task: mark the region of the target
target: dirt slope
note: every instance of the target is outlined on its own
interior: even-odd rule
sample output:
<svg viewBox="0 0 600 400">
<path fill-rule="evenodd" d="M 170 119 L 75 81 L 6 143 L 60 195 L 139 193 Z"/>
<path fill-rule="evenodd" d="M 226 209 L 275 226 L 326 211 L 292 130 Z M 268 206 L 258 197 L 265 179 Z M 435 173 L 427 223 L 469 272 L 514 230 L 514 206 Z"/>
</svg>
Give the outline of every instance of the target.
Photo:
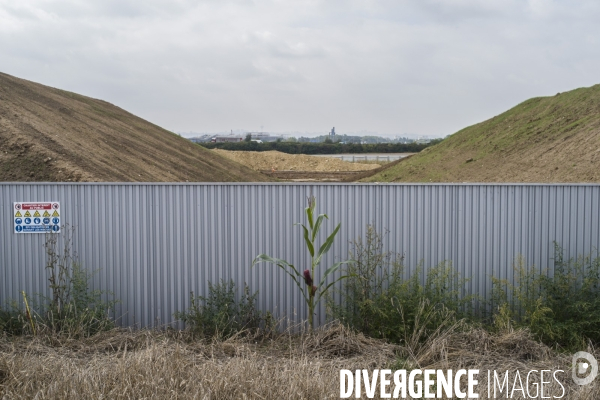
<svg viewBox="0 0 600 400">
<path fill-rule="evenodd" d="M 363 171 L 375 169 L 381 166 L 377 164 L 367 164 L 347 162 L 336 158 L 322 157 L 300 154 L 288 154 L 277 151 L 254 152 L 238 151 L 232 151 L 217 149 L 211 150 L 223 156 L 247 166 L 257 171 L 274 169 L 278 171 L 284 170 L 303 171 L 318 171 L 329 172 L 352 171 Z"/>
<path fill-rule="evenodd" d="M 533 98 L 522 103 L 510 110 L 488 120 L 459 131 L 442 142 L 363 180 L 367 181 L 392 182 L 408 181 L 415 182 L 600 182 L 600 84 L 587 88 L 582 88 L 548 97 Z"/>
<path fill-rule="evenodd" d="M 0 181 L 266 181 L 271 179 L 242 165 L 220 156 L 170 132 L 131 114 L 109 103 L 24 80 L 0 73 Z"/>
</svg>

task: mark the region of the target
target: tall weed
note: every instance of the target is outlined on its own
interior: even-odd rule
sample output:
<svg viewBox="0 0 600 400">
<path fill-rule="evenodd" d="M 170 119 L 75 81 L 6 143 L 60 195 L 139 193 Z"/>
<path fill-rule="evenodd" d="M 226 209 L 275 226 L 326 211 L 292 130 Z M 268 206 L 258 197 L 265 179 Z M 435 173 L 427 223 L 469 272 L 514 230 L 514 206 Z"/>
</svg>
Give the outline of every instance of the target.
<svg viewBox="0 0 600 400">
<path fill-rule="evenodd" d="M 597 252 L 595 258 L 592 254 L 568 259 L 564 257 L 563 249 L 555 242 L 554 251 L 554 274 L 549 274 L 534 267 L 527 267 L 522 257 L 518 257 L 514 263 L 515 279 L 514 285 L 505 280 L 493 278 L 493 298 L 494 320 L 496 325 L 505 325 L 509 323 L 527 328 L 541 340 L 550 345 L 557 345 L 569 349 L 584 348 L 588 339 L 595 343 L 600 343 L 600 257 Z"/>
<path fill-rule="evenodd" d="M 92 277 L 92 272 L 82 267 L 73 249 L 73 239 L 74 227 L 65 226 L 61 231 L 63 232 L 64 248 L 59 249 L 57 234 L 47 234 L 45 245 L 47 256 L 47 263 L 46 268 L 49 273 L 48 283 L 52 294 L 50 298 L 44 298 L 45 302 L 40 308 L 41 322 L 41 327 L 52 332 L 73 337 L 85 337 L 114 327 L 114 322 L 110 315 L 117 301 L 104 301 L 101 297 L 109 292 L 90 289 L 90 281 Z"/>
<path fill-rule="evenodd" d="M 20 335 L 25 333 L 28 328 L 28 324 L 26 315 L 22 312 L 20 310 L 16 302 L 17 301 L 12 301 L 6 309 L 0 308 L 0 331 L 12 336 L 13 335 Z"/>
<path fill-rule="evenodd" d="M 270 313 L 262 313 L 256 309 L 256 299 L 258 292 L 251 294 L 248 286 L 244 284 L 244 290 L 238 301 L 236 286 L 233 280 L 226 282 L 222 280 L 217 284 L 208 283 L 209 292 L 207 297 L 191 295 L 191 307 L 186 311 L 179 311 L 174 314 L 175 318 L 184 322 L 193 333 L 202 337 L 208 337 L 227 338 L 244 331 L 256 331 L 261 328 L 270 331 L 273 327 L 274 322 Z"/>
<path fill-rule="evenodd" d="M 44 246 L 46 253 L 47 262 L 45 267 L 48 272 L 48 286 L 50 290 L 50 296 L 37 295 L 37 299 L 32 302 L 31 313 L 23 308 L 14 298 L 8 310 L 0 310 L 0 330 L 12 335 L 25 334 L 48 333 L 75 338 L 88 337 L 98 332 L 108 330 L 114 327 L 114 320 L 111 315 L 117 302 L 113 300 L 105 301 L 102 296 L 109 294 L 103 291 L 90 289 L 90 282 L 93 274 L 81 265 L 72 247 L 73 227 L 63 226 L 61 230 L 63 237 L 64 247 L 59 248 L 59 234 L 47 234 Z"/>
<path fill-rule="evenodd" d="M 345 272 L 348 276 L 340 292 L 341 302 L 337 304 L 331 296 L 327 304 L 330 316 L 372 337 L 383 338 L 396 342 L 404 342 L 419 329 L 421 337 L 426 337 L 426 331 L 434 332 L 440 325 L 448 323 L 449 314 L 454 318 L 466 316 L 474 296 L 462 296 L 462 290 L 467 280 L 461 278 L 449 262 L 443 262 L 425 272 L 420 264 L 409 279 L 404 279 L 404 258 L 402 254 L 385 251 L 383 245 L 384 234 L 379 234 L 373 226 L 368 226 L 365 239 L 359 238 L 352 243 L 351 258 L 354 262 L 348 265 Z M 424 320 L 420 317 L 424 315 L 429 316 Z"/>
</svg>

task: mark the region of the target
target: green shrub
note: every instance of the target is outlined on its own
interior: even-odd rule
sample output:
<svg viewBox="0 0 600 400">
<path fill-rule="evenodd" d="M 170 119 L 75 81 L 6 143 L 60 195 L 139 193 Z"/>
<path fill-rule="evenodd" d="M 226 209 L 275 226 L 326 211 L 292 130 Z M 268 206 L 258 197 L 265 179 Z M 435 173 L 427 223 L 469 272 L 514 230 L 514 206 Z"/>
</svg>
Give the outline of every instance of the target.
<svg viewBox="0 0 600 400">
<path fill-rule="evenodd" d="M 427 337 L 427 332 L 432 332 L 455 318 L 467 316 L 474 296 L 461 296 L 466 279 L 461 279 L 449 262 L 443 262 L 428 271 L 422 285 L 423 271 L 422 265 L 416 268 L 410 279 L 403 279 L 404 271 L 403 256 L 397 253 L 383 251 L 383 235 L 377 232 L 373 226 L 368 226 L 365 241 L 361 237 L 352 243 L 351 258 L 354 262 L 347 266 L 346 273 L 349 277 L 345 280 L 343 288 L 340 292 L 341 303 L 336 303 L 331 296 L 328 302 L 328 309 L 330 316 L 372 337 L 383 338 L 396 342 L 406 342 L 408 337 L 414 337 L 415 329 L 421 332 L 420 337 Z"/>
<path fill-rule="evenodd" d="M 191 305 L 189 310 L 182 312 L 178 311 L 174 314 L 175 318 L 184 322 L 193 333 L 203 337 L 212 337 L 227 338 L 245 331 L 249 332 L 258 330 L 262 328 L 269 332 L 273 327 L 273 319 L 270 313 L 263 314 L 256 309 L 256 299 L 258 292 L 251 294 L 247 285 L 245 284 L 242 296 L 237 301 L 236 286 L 233 280 L 226 282 L 222 280 L 218 285 L 208 282 L 209 292 L 207 297 L 195 296 L 191 291 Z"/>
<path fill-rule="evenodd" d="M 24 333 L 27 329 L 27 324 L 28 324 L 26 316 L 24 313 L 20 312 L 15 302 L 8 307 L 8 309 L 0 309 L 0 331 L 9 335 L 20 335 Z"/>
<path fill-rule="evenodd" d="M 534 267 L 526 267 L 522 257 L 518 257 L 514 265 L 514 269 L 516 277 L 514 286 L 505 280 L 493 278 L 494 292 L 493 298 L 494 320 L 502 319 L 506 321 L 508 317 L 514 325 L 526 327 L 546 344 L 557 345 L 570 349 L 585 348 L 587 339 L 600 344 L 600 256 L 593 257 L 589 255 L 575 258 L 564 259 L 562 247 L 555 243 L 554 254 L 554 273 L 549 277 L 546 271 L 539 271 Z"/>
<path fill-rule="evenodd" d="M 0 315 L 9 315 L 8 323 L 3 324 L 3 330 L 14 334 L 33 333 L 50 333 L 75 338 L 86 337 L 114 327 L 114 320 L 109 316 L 117 301 L 103 301 L 102 297 L 106 292 L 90 289 L 89 284 L 93 273 L 82 267 L 72 249 L 73 227 L 63 226 L 61 230 L 64 242 L 64 247 L 61 252 L 58 247 L 59 234 L 47 234 L 45 244 L 47 263 L 45 267 L 49 274 L 48 285 L 51 293 L 50 297 L 38 295 L 30 303 L 30 318 L 25 311 L 21 312 L 18 304 L 14 301 L 10 311 L 5 311 Z M 0 316 L 1 321 L 6 319 Z"/>
<path fill-rule="evenodd" d="M 64 247 L 61 253 L 58 248 L 58 235 L 49 233 L 46 237 L 45 247 L 47 255 L 47 263 L 46 268 L 49 273 L 49 285 L 52 294 L 50 298 L 43 297 L 37 313 L 41 330 L 77 338 L 90 336 L 101 331 L 112 329 L 115 325 L 110 315 L 117 301 L 103 301 L 102 297 L 109 292 L 97 290 L 91 290 L 89 285 L 92 277 L 92 272 L 82 267 L 72 249 L 73 227 L 65 226 L 61 229 L 63 233 Z"/>
<path fill-rule="evenodd" d="M 72 240 L 74 228 L 64 225 L 61 230 L 64 242 L 64 247 L 61 252 L 58 247 L 59 234 L 48 234 L 44 245 L 46 252 L 47 263 L 45 267 L 49 274 L 48 285 L 51 293 L 50 298 L 39 294 L 30 301 L 30 312 L 29 316 L 24 304 L 20 305 L 13 299 L 9 310 L 0 310 L 0 330 L 12 335 L 27 334 L 48 333 L 75 338 L 88 337 L 98 332 L 108 330 L 114 327 L 114 321 L 110 316 L 116 301 L 105 301 L 101 298 L 108 292 L 90 289 L 91 272 L 81 266 L 72 250 Z"/>
</svg>

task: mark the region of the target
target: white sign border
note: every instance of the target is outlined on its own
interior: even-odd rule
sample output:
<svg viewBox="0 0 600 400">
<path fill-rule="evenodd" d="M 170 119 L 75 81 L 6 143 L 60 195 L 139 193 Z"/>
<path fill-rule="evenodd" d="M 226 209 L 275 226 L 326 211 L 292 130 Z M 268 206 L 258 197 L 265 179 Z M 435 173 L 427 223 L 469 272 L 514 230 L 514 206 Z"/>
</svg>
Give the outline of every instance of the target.
<svg viewBox="0 0 600 400">
<path fill-rule="evenodd" d="M 49 233 L 61 233 L 61 223 L 62 213 L 59 201 L 18 201 L 13 203 L 12 207 L 13 229 L 13 233 L 17 234 L 36 233 L 40 233 L 44 234 Z M 45 205 L 50 204 L 50 209 L 45 209 L 45 211 L 50 211 L 50 217 L 32 217 L 24 217 L 23 205 L 36 205 L 34 204 Z M 40 218 L 40 223 L 36 224 L 34 222 L 36 218 Z M 43 222 L 45 218 L 49 219 L 48 224 Z M 58 213 L 58 216 L 51 216 L 54 212 Z M 30 223 L 26 223 L 26 218 L 30 218 Z M 22 216 L 17 216 L 19 212 Z M 35 228 L 33 229 L 24 229 L 26 228 Z"/>
</svg>

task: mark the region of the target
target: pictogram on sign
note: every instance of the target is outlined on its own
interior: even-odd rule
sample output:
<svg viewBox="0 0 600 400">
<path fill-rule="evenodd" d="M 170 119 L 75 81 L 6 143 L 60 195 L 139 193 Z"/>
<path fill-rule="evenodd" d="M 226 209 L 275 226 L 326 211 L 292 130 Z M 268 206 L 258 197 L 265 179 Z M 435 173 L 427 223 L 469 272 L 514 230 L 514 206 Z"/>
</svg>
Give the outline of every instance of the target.
<svg viewBox="0 0 600 400">
<path fill-rule="evenodd" d="M 59 222 L 60 222 L 58 210 L 60 210 L 60 202 L 13 202 L 13 209 L 14 233 L 60 233 L 61 228 Z"/>
</svg>

